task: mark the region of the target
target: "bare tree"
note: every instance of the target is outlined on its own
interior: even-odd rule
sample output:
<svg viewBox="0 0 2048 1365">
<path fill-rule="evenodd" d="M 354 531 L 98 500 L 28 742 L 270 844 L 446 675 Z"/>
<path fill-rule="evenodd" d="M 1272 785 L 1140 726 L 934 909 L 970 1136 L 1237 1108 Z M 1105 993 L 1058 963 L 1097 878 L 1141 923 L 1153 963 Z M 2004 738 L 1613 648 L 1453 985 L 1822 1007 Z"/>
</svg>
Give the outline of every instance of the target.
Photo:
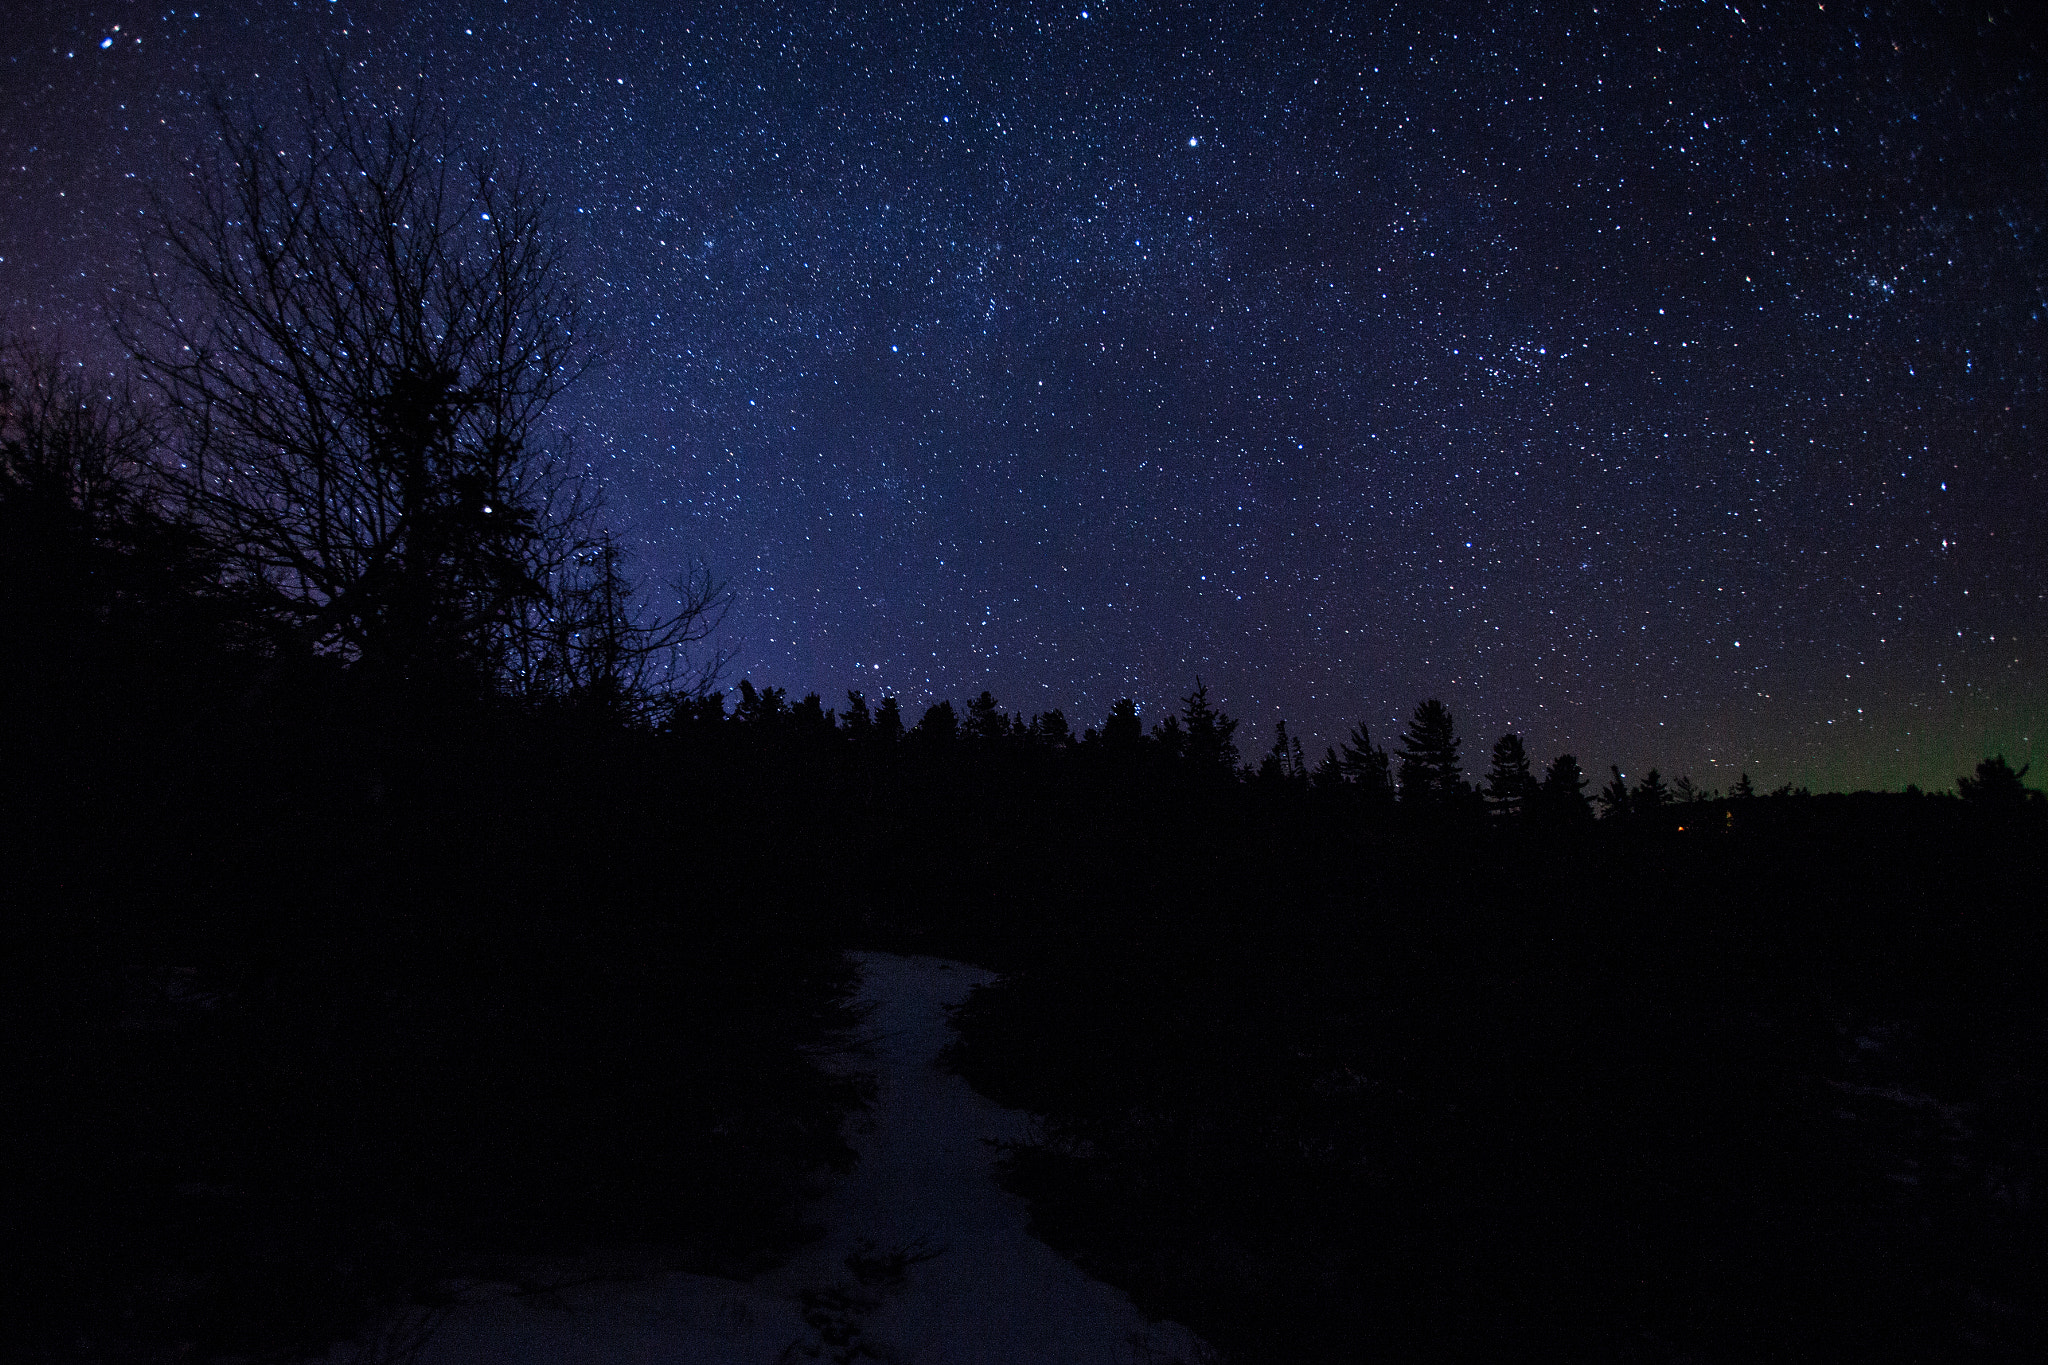
<svg viewBox="0 0 2048 1365">
<path fill-rule="evenodd" d="M 558 447 L 544 444 L 537 425 L 545 408 L 589 363 L 560 242 L 534 179 L 480 147 L 461 147 L 418 103 L 400 113 L 369 113 L 336 85 L 309 95 L 289 128 L 219 105 L 214 165 L 201 167 L 188 203 L 157 202 L 164 237 L 148 264 L 143 306 L 124 320 L 124 338 L 173 424 L 172 486 L 245 586 L 260 589 L 296 641 L 405 678 L 456 667 L 490 677 L 503 673 L 511 636 L 545 601 L 579 543 L 589 538 L 593 499 Z"/>
<path fill-rule="evenodd" d="M 127 392 L 95 393 L 78 366 L 65 363 L 56 352 L 15 339 L 0 343 L 0 484 L 14 495 L 72 508 L 94 528 L 132 517 L 156 492 L 151 459 L 157 437 L 147 416 Z"/>
<path fill-rule="evenodd" d="M 691 566 L 671 587 L 677 598 L 674 612 L 649 618 L 632 601 L 643 589 L 623 571 L 621 550 L 609 531 L 600 531 L 594 540 L 580 544 L 552 581 L 545 600 L 534 606 L 514 636 L 513 684 L 528 696 L 567 698 L 619 721 L 645 721 L 680 697 L 699 697 L 707 691 L 727 660 L 718 650 L 706 658 L 692 658 L 692 648 L 713 637 L 723 620 L 725 589 L 703 566 Z"/>
</svg>

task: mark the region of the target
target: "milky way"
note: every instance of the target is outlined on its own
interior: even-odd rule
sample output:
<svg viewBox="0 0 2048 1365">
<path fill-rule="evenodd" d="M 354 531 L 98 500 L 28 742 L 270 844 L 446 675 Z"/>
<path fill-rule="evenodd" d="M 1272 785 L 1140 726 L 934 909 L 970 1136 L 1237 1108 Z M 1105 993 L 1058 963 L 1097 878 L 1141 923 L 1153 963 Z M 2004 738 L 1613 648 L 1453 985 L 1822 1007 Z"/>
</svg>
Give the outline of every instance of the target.
<svg viewBox="0 0 2048 1365">
<path fill-rule="evenodd" d="M 1944 785 L 1984 753 L 2048 757 L 2048 510 L 2041 449 L 2048 157 L 2040 42 L 2002 5 L 1341 6 L 1316 19 L 1297 6 L 353 4 L 43 7 L 16 19 L 0 111 L 0 323 L 111 368 L 104 309 L 132 282 L 151 181 L 176 189 L 205 142 L 204 97 L 282 102 L 327 64 L 380 102 L 422 91 L 544 177 L 606 343 L 606 362 L 554 409 L 610 492 L 610 516 L 656 578 L 694 556 L 731 579 L 730 675 L 825 695 L 900 693 L 908 710 L 989 689 L 1012 711 L 1063 708 L 1078 727 L 1129 693 L 1155 718 L 1200 675 L 1261 749 L 1279 717 L 1325 744 L 1362 719 L 1386 737 L 1424 695 L 1448 701 L 1473 752 L 1514 727 L 1537 754 L 1689 773 L 1702 784 Z"/>
</svg>

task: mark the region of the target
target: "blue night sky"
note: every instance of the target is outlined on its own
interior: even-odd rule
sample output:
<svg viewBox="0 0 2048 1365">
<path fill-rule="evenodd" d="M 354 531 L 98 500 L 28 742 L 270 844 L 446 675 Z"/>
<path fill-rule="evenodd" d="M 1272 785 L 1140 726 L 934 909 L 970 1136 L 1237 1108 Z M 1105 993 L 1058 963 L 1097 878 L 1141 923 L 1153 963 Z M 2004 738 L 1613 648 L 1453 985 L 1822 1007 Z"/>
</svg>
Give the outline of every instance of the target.
<svg viewBox="0 0 2048 1365">
<path fill-rule="evenodd" d="M 2043 478 L 2048 133 L 2039 38 L 2004 4 L 1345 5 L 926 4 L 201 2 L 15 5 L 0 73 L 0 330 L 52 340 L 107 370 L 106 307 L 131 285 L 151 181 L 175 192 L 206 144 L 205 96 L 283 102 L 331 62 L 370 100 L 424 93 L 545 178 L 607 357 L 553 412 L 609 491 L 611 520 L 657 578 L 696 557 L 732 581 L 728 680 L 902 697 L 906 711 L 990 689 L 1013 711 L 1063 708 L 1078 729 L 1128 693 L 1153 720 L 1200 674 L 1259 751 L 1282 715 L 1319 750 L 1361 719 L 1387 741 L 1422 696 L 1450 704 L 1474 767 L 1502 730 L 1523 731 L 1533 755 L 1730 782 L 1945 786 L 1986 752 L 2048 759 L 2048 485 Z"/>
</svg>

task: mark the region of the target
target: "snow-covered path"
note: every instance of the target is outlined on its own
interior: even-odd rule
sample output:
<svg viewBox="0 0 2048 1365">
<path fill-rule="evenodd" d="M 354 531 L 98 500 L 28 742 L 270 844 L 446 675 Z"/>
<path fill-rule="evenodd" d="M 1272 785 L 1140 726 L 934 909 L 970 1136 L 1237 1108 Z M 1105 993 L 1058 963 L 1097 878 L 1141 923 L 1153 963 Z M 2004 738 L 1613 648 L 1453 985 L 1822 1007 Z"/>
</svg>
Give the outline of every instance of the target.
<svg viewBox="0 0 2048 1365">
<path fill-rule="evenodd" d="M 1023 1138 L 1027 1117 L 996 1106 L 932 1063 L 949 1036 L 944 1009 L 991 975 L 955 962 L 860 953 L 873 1054 L 857 1064 L 878 1074 L 876 1105 L 853 1136 L 860 1164 L 826 1193 L 812 1213 L 827 1233 L 786 1265 L 746 1283 L 676 1272 L 596 1282 L 565 1268 L 562 1287 L 538 1294 L 484 1285 L 444 1319 L 417 1357 L 421 1365 L 615 1365 L 769 1365 L 773 1362 L 875 1360 L 903 1365 L 1018 1365 L 1051 1362 L 1111 1365 L 1203 1361 L 1212 1355 L 1183 1326 L 1148 1322 L 1122 1293 L 1089 1277 L 1027 1233 L 1024 1203 L 995 1186 L 991 1140 Z"/>
</svg>

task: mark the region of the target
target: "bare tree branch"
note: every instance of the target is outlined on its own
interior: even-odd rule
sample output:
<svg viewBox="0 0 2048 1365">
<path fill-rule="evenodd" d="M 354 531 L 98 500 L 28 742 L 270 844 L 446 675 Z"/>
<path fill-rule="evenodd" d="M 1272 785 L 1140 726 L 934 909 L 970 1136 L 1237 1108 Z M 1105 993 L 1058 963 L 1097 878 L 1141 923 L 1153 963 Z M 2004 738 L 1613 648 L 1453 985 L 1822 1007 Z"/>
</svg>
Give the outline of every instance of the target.
<svg viewBox="0 0 2048 1365">
<path fill-rule="evenodd" d="M 248 586 L 262 588 L 302 643 L 402 674 L 457 662 L 492 673 L 501 667 L 506 628 L 542 599 L 587 532 L 594 501 L 560 448 L 543 444 L 536 426 L 548 403 L 590 363 L 558 237 L 550 231 L 545 199 L 531 177 L 482 148 L 463 148 L 417 104 L 400 114 L 364 114 L 338 89 L 310 90 L 299 125 L 289 130 L 218 105 L 216 162 L 183 208 L 159 201 L 165 240 L 148 267 L 142 312 L 124 319 L 124 338 L 174 425 L 176 493 Z"/>
</svg>

